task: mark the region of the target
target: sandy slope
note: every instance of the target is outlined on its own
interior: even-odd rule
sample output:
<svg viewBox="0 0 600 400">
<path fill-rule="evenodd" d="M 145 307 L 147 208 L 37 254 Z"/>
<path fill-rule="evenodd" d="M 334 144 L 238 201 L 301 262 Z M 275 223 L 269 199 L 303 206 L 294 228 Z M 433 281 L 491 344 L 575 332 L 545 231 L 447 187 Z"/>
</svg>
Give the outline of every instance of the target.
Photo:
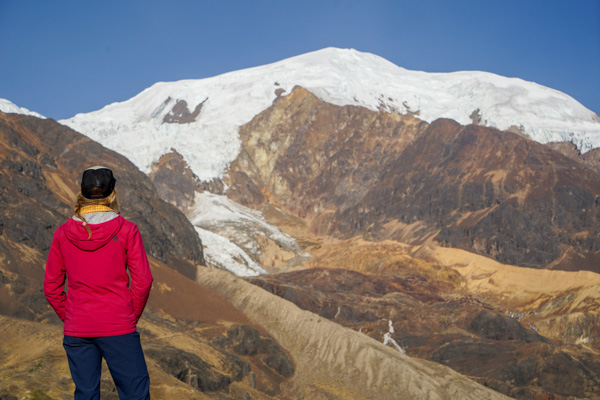
<svg viewBox="0 0 600 400">
<path fill-rule="evenodd" d="M 261 325 L 285 348 L 291 353 L 297 365 L 296 374 L 286 388 L 294 398 L 315 398 L 392 399 L 404 398 L 417 399 L 503 399 L 508 398 L 474 382 L 444 366 L 405 356 L 373 340 L 365 335 L 342 327 L 332 322 L 300 309 L 291 303 L 273 295 L 225 272 L 203 268 L 198 275 L 199 282 L 224 296 L 249 317 Z"/>
<path fill-rule="evenodd" d="M 580 271 L 576 272 L 525 268 L 502 264 L 491 259 L 463 250 L 433 246 L 423 246 L 415 248 L 413 255 L 426 259 L 434 259 L 442 265 L 452 267 L 466 279 L 467 290 L 471 293 L 490 294 L 498 296 L 505 304 L 517 307 L 538 308 L 543 305 L 544 299 L 557 296 L 563 293 L 576 293 L 577 295 L 569 301 L 569 312 L 579 311 L 584 302 L 593 302 L 600 306 L 600 274 L 588 271 Z"/>
</svg>

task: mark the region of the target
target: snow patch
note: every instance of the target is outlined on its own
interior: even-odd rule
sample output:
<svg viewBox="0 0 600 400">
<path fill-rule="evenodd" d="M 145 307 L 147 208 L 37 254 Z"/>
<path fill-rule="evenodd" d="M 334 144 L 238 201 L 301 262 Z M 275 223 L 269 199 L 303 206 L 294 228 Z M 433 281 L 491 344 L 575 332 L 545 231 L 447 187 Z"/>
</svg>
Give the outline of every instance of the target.
<svg viewBox="0 0 600 400">
<path fill-rule="evenodd" d="M 393 324 L 392 320 L 388 320 L 389 330 L 388 332 L 384 334 L 384 336 L 383 345 L 386 346 L 391 345 L 396 348 L 396 350 L 403 354 L 406 354 L 406 351 L 391 337 L 394 332 Z"/>
<path fill-rule="evenodd" d="M 590 337 L 586 337 L 582 335 L 576 340 L 575 344 L 578 345 L 583 345 L 587 344 L 591 342 Z"/>
<path fill-rule="evenodd" d="M 29 110 L 23 107 L 18 106 L 8 100 L 0 98 L 0 112 L 7 113 L 14 113 L 33 116 L 43 119 L 47 119 L 43 115 Z"/>
<path fill-rule="evenodd" d="M 210 231 L 195 227 L 195 229 L 202 241 L 204 254 L 205 259 L 208 265 L 217 268 L 224 269 L 238 276 L 257 276 L 267 272 L 256 263 L 240 248 L 226 238 Z"/>
<path fill-rule="evenodd" d="M 271 240 L 281 247 L 301 257 L 310 257 L 292 237 L 284 233 L 278 228 L 270 224 L 265 220 L 260 212 L 243 206 L 222 195 L 218 195 L 208 192 L 196 193 L 194 205 L 187 211 L 187 217 L 197 230 L 204 245 L 213 248 L 206 251 L 212 265 L 229 270 L 237 275 L 246 276 L 252 276 L 267 273 L 261 265 L 254 261 L 261 252 L 257 242 L 257 237 L 262 236 Z M 220 243 L 224 248 L 218 248 Z"/>
</svg>

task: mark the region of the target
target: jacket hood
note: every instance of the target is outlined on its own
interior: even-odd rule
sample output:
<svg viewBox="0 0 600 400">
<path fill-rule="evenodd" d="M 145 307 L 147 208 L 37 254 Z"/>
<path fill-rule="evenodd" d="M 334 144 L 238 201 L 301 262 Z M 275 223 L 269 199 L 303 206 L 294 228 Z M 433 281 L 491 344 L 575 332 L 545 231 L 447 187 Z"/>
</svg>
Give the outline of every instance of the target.
<svg viewBox="0 0 600 400">
<path fill-rule="evenodd" d="M 88 227 L 92 230 L 92 235 L 91 239 L 88 239 L 88 233 L 82 222 L 75 220 L 71 218 L 65 223 L 64 230 L 67 239 L 80 249 L 86 251 L 93 251 L 98 249 L 110 241 L 120 230 L 124 222 L 123 216 L 119 216 L 104 223 L 94 224 L 88 224 Z"/>
</svg>

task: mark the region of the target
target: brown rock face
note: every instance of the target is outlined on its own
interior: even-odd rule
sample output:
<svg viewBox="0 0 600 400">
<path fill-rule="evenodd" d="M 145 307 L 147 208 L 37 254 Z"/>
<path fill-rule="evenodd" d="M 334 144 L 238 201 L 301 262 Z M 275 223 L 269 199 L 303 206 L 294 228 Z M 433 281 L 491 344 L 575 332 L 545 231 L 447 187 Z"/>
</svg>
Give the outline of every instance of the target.
<svg viewBox="0 0 600 400">
<path fill-rule="evenodd" d="M 358 107 L 338 107 L 321 101 L 306 90 L 296 87 L 290 95 L 276 99 L 273 105 L 240 129 L 243 146 L 242 152 L 230 169 L 227 195 L 243 204 L 255 207 L 270 201 L 297 215 L 309 219 L 313 232 L 345 238 L 361 235 L 377 240 L 389 238 L 416 243 L 431 236 L 444 245 L 463 248 L 492 257 L 502 262 L 524 266 L 599 270 L 600 260 L 600 175 L 578 163 L 544 146 L 512 133 L 474 125 L 462 126 L 450 120 L 438 120 L 430 125 L 412 117 L 371 111 Z M 585 259 L 584 263 L 574 264 L 573 257 L 561 257 L 567 253 Z M 414 227 L 407 236 L 406 226 Z"/>
<path fill-rule="evenodd" d="M 304 89 L 296 87 L 290 95 L 278 98 L 272 107 L 241 128 L 242 153 L 229 169 L 239 175 L 231 177 L 232 186 L 226 194 L 246 205 L 258 205 L 268 199 L 281 203 L 301 216 L 315 216 L 355 204 L 372 187 L 377 183 L 382 164 L 398 156 L 400 152 L 420 130 L 424 123 L 416 119 L 383 112 L 375 113 L 359 107 L 337 107 L 321 101 Z"/>
<path fill-rule="evenodd" d="M 184 124 L 194 122 L 201 111 L 205 100 L 197 105 L 192 113 L 188 108 L 188 103 L 184 100 L 178 100 L 173 106 L 170 112 L 164 116 L 163 123 L 173 123 Z M 163 108 L 173 103 L 170 101 L 173 100 L 169 97 L 163 104 Z"/>
<path fill-rule="evenodd" d="M 408 223 L 423 219 L 442 229 L 435 239 L 446 245 L 465 248 L 490 256 L 503 263 L 534 267 L 543 267 L 558 259 L 566 246 L 575 249 L 578 253 L 592 255 L 600 249 L 598 221 L 600 214 L 600 176 L 592 171 L 539 144 L 510 133 L 471 125 L 464 127 L 450 121 L 437 120 L 391 164 L 386 168 L 380 185 L 365 197 L 363 204 L 373 204 L 386 215 Z M 360 215 L 356 207 L 345 212 L 347 216 L 357 216 L 354 222 L 363 225 L 371 223 L 378 224 L 387 220 L 376 216 Z M 391 171 L 403 171 L 397 175 Z"/>
<path fill-rule="evenodd" d="M 161 198 L 170 203 L 183 210 L 193 204 L 194 200 L 195 188 L 197 179 L 181 155 L 177 151 L 173 150 L 169 153 L 163 155 L 157 163 L 153 165 L 153 171 L 149 176 Z"/>
</svg>

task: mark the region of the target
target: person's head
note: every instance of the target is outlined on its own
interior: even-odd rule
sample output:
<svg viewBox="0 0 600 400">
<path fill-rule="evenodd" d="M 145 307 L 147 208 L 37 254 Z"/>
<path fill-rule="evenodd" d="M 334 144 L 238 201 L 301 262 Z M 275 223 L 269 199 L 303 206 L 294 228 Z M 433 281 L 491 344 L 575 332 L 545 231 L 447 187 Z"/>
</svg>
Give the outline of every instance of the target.
<svg viewBox="0 0 600 400">
<path fill-rule="evenodd" d="M 116 180 L 113 175 L 112 171 L 108 168 L 101 166 L 96 166 L 87 169 L 83 172 L 81 180 L 81 190 L 77 198 L 77 202 L 74 209 L 75 215 L 82 220 L 91 239 L 91 231 L 87 224 L 85 218 L 80 214 L 83 207 L 94 205 L 101 205 L 111 208 L 114 212 L 119 213 L 120 211 L 115 188 Z"/>
<path fill-rule="evenodd" d="M 81 193 L 83 197 L 92 200 L 98 200 L 107 198 L 113 191 L 116 183 L 116 181 L 111 170 L 102 166 L 96 166 L 87 169 L 83 172 L 81 182 Z"/>
</svg>

